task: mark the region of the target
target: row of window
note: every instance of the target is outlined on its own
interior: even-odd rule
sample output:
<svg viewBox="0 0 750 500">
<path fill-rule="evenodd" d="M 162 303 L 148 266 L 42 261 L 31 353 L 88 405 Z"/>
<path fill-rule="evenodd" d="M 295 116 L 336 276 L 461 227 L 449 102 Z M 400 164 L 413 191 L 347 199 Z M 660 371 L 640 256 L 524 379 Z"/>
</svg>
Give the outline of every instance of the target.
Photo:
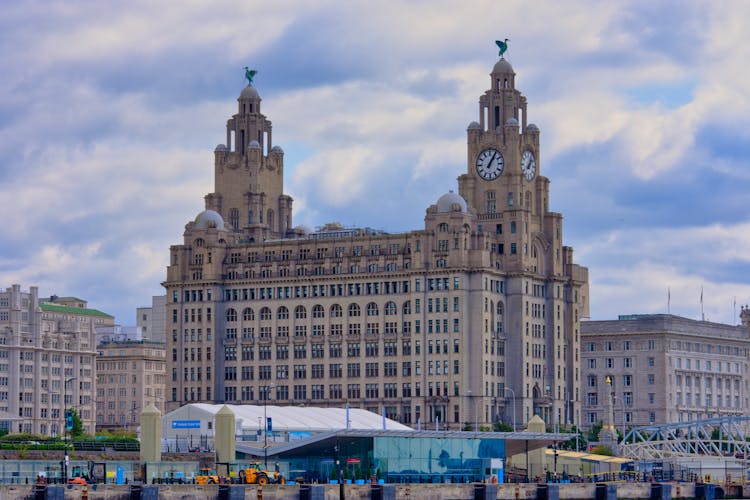
<svg viewBox="0 0 750 500">
<path fill-rule="evenodd" d="M 633 341 L 627 340 L 619 342 L 620 350 L 627 351 L 633 349 Z M 586 352 L 594 352 L 598 350 L 599 342 L 588 342 L 586 345 Z M 615 342 L 611 341 L 602 342 L 604 352 L 605 351 L 611 351 L 615 350 Z M 647 350 L 654 350 L 656 347 L 656 341 L 653 339 L 647 339 L 646 346 Z"/>
<path fill-rule="evenodd" d="M 328 350 L 324 343 L 314 343 L 309 346 L 305 344 L 298 344 L 291 347 L 287 344 L 274 346 L 265 345 L 257 346 L 248 345 L 234 346 L 224 346 L 224 360 L 231 361 L 239 359 L 246 361 L 256 360 L 256 352 L 258 360 L 272 360 L 275 352 L 275 359 L 289 359 L 290 351 L 293 355 L 293 359 L 308 359 L 308 351 L 311 359 L 323 359 L 328 351 L 328 358 L 342 358 L 345 351 L 348 357 L 360 357 L 363 351 L 366 357 L 376 357 L 380 355 L 381 344 L 377 342 L 365 342 L 363 350 L 361 342 L 347 342 L 345 346 L 341 342 L 328 344 Z M 202 362 L 205 354 L 205 361 L 211 361 L 212 355 L 212 348 L 191 347 L 183 349 L 183 361 Z M 449 344 L 448 339 L 441 340 L 429 340 L 426 344 L 427 354 L 449 354 Z M 413 344 L 410 340 L 401 342 L 401 356 L 422 355 L 422 341 L 416 340 Z M 398 356 L 398 341 L 382 341 L 382 352 L 385 357 L 391 357 Z M 451 353 L 460 353 L 460 339 L 453 339 Z M 172 348 L 172 362 L 178 362 L 178 348 Z M 504 354 L 504 346 L 503 342 L 497 342 L 497 354 Z M 495 352 L 495 341 L 491 345 L 493 355 Z"/>
</svg>

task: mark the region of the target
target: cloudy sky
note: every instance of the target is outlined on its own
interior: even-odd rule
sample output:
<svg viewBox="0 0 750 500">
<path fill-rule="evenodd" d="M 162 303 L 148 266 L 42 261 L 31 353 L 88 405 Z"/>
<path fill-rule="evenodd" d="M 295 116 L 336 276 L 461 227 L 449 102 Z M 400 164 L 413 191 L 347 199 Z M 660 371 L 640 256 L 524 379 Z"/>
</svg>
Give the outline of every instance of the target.
<svg viewBox="0 0 750 500">
<path fill-rule="evenodd" d="M 540 171 L 552 180 L 550 208 L 565 215 L 565 241 L 575 248 L 575 261 L 590 268 L 592 319 L 612 319 L 619 314 L 667 312 L 667 289 L 671 290 L 671 313 L 700 318 L 702 288 L 706 319 L 735 323 L 740 305 L 750 302 L 750 213 L 748 202 L 750 142 L 750 2 L 710 1 L 402 1 L 133 1 L 125 2 L 28 1 L 7 3 L 0 13 L 0 195 L 4 225 L 0 242 L 0 287 L 39 285 L 41 294 L 74 295 L 115 316 L 121 325 L 135 324 L 135 307 L 147 305 L 162 289 L 170 244 L 181 243 L 184 225 L 203 209 L 203 196 L 213 190 L 213 148 L 225 140 L 225 124 L 244 85 L 243 66 L 258 69 L 255 84 L 263 99 L 263 111 L 274 124 L 274 143 L 285 148 L 286 191 L 295 199 L 295 223 L 315 227 L 331 221 L 398 232 L 422 227 L 425 208 L 450 189 L 457 189 L 456 177 L 466 170 L 465 129 L 477 117 L 478 97 L 490 86 L 489 73 L 497 58 L 494 39 L 510 38 L 507 57 L 515 68 L 517 87 L 527 96 L 529 119 L 541 128 Z"/>
</svg>

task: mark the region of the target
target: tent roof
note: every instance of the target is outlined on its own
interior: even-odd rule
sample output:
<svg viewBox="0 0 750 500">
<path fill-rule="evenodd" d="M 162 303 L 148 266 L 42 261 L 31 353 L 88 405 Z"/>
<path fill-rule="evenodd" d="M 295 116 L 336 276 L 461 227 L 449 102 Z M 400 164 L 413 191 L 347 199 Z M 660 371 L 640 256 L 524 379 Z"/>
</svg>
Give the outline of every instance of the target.
<svg viewBox="0 0 750 500">
<path fill-rule="evenodd" d="M 192 403 L 175 410 L 165 415 L 163 419 L 167 421 L 184 418 L 190 413 L 195 417 L 202 413 L 206 416 L 214 416 L 222 407 L 226 406 L 234 413 L 236 422 L 243 429 L 258 431 L 259 426 L 263 427 L 263 416 L 271 417 L 274 431 L 324 432 L 333 430 L 346 429 L 347 408 L 333 408 L 261 405 L 243 405 Z M 383 430 L 383 416 L 360 408 L 349 408 L 349 429 L 368 430 Z M 413 431 L 410 427 L 386 418 L 384 427 L 388 430 L 398 430 Z"/>
</svg>

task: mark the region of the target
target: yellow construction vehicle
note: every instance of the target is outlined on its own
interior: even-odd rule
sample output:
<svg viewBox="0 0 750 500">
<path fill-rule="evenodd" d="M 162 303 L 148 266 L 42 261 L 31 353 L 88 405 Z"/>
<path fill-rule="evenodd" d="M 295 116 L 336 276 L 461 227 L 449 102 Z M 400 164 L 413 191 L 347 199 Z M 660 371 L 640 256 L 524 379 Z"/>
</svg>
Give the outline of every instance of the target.
<svg viewBox="0 0 750 500">
<path fill-rule="evenodd" d="M 202 468 L 195 474 L 195 479 L 197 484 L 217 484 L 220 482 L 219 477 L 215 470 L 207 468 Z"/>
<path fill-rule="evenodd" d="M 239 474 L 241 482 L 247 484 L 257 484 L 261 485 L 272 484 L 285 484 L 286 480 L 279 472 L 264 470 L 260 468 L 260 464 L 252 464 L 245 469 L 240 470 Z"/>
</svg>

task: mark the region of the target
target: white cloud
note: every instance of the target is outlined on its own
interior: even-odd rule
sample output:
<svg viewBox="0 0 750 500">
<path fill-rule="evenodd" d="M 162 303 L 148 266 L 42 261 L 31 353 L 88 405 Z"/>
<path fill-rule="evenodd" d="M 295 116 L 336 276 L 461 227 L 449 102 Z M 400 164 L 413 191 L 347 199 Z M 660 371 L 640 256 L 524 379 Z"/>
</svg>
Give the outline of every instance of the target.
<svg viewBox="0 0 750 500">
<path fill-rule="evenodd" d="M 456 187 L 456 176 L 466 171 L 465 128 L 478 114 L 477 98 L 485 91 L 496 55 L 495 38 L 511 38 L 508 56 L 517 71 L 517 87 L 529 98 L 528 119 L 542 128 L 542 170 L 553 180 L 551 206 L 585 216 L 566 217 L 566 228 L 588 237 L 577 243 L 576 260 L 592 269 L 592 316 L 659 310 L 667 286 L 671 286 L 674 310 L 693 314 L 694 290 L 706 287 L 706 310 L 721 320 L 728 294 L 749 298 L 747 271 L 729 272 L 732 266 L 746 267 L 747 223 L 717 211 L 711 200 L 743 196 L 748 173 L 743 163 L 748 150 L 717 158 L 705 130 L 724 128 L 747 138 L 749 108 L 746 24 L 750 8 L 746 3 L 675 2 L 670 19 L 655 17 L 652 3 L 478 1 L 460 2 L 436 2 L 184 2 L 174 10 L 145 0 L 118 6 L 75 3 L 9 7 L 4 11 L 0 90 L 0 193 L 6 220 L 0 282 L 49 287 L 48 293 L 82 295 L 130 322 L 134 306 L 147 304 L 163 279 L 169 245 L 180 242 L 184 224 L 203 208 L 203 196 L 213 190 L 213 146 L 224 139 L 226 119 L 233 113 L 242 83 L 240 67 L 264 61 L 258 87 L 264 97 L 263 110 L 274 123 L 274 142 L 289 151 L 306 151 L 301 160 L 286 163 L 286 191 L 295 196 L 295 218 L 316 226 L 333 217 L 387 229 L 408 223 L 419 229 L 426 206 L 443 192 Z M 685 229 L 681 218 L 649 222 L 647 213 L 662 214 L 681 198 L 674 188 L 657 200 L 647 191 L 687 166 L 696 179 L 676 178 L 689 186 L 696 211 L 707 214 L 703 221 Z M 736 179 L 733 186 L 706 186 L 699 173 L 703 163 Z M 607 214 L 643 216 L 625 230 L 596 226 Z M 282 82 L 288 90 L 266 84 L 279 74 L 307 75 L 313 83 L 300 80 Z M 683 93 L 684 102 L 668 105 L 653 88 Z M 356 202 L 362 198 L 382 201 L 379 211 Z M 237 89 L 225 90 L 229 72 L 236 72 Z M 649 195 L 648 208 L 638 198 Z"/>
</svg>

